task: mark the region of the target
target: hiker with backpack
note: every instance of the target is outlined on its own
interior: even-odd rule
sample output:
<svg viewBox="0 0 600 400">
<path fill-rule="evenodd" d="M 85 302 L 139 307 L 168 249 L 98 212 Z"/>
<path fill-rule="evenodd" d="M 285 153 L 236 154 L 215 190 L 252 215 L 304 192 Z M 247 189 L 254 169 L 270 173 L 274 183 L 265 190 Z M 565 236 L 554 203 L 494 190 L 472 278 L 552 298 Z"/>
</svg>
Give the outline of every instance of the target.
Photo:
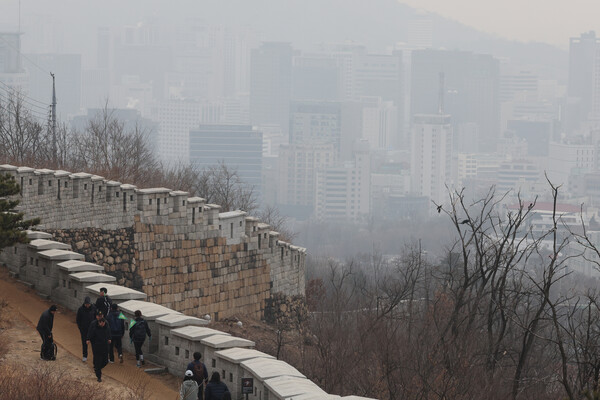
<svg viewBox="0 0 600 400">
<path fill-rule="evenodd" d="M 96 308 L 91 302 L 90 297 L 85 297 L 83 305 L 78 309 L 76 316 L 76 322 L 79 329 L 82 343 L 82 361 L 87 362 L 88 352 L 87 335 L 91 322 L 95 320 Z"/>
<path fill-rule="evenodd" d="M 205 365 L 200 361 L 201 357 L 201 352 L 194 352 L 193 354 L 194 360 L 187 365 L 187 370 L 193 371 L 193 377 L 198 386 L 198 399 L 201 400 L 203 396 L 204 390 L 204 384 L 208 378 L 208 373 Z"/>
<path fill-rule="evenodd" d="M 194 373 L 190 370 L 186 370 L 185 374 L 184 379 L 180 388 L 179 400 L 198 400 L 198 385 L 194 378 Z"/>
<path fill-rule="evenodd" d="M 110 326 L 111 334 L 111 340 L 109 348 L 109 362 L 114 364 L 114 348 L 116 347 L 117 352 L 120 363 L 123 363 L 122 338 L 125 332 L 124 319 L 125 319 L 124 315 L 120 312 L 117 304 L 113 303 L 111 306 L 111 311 L 107 319 Z"/>
<path fill-rule="evenodd" d="M 151 332 L 148 325 L 144 319 L 142 318 L 142 314 L 140 310 L 136 310 L 134 314 L 135 315 L 135 319 L 131 324 L 129 331 L 130 340 L 133 342 L 135 350 L 136 360 L 136 365 L 139 369 L 144 363 L 145 365 L 144 358 L 142 347 L 145 341 L 147 335 L 151 341 Z"/>
<path fill-rule="evenodd" d="M 211 378 L 206 387 L 205 392 L 205 400 L 223 400 L 224 395 L 229 392 L 229 390 L 225 383 L 220 380 L 220 376 L 219 372 L 212 372 Z"/>
<path fill-rule="evenodd" d="M 98 382 L 102 382 L 101 375 L 102 377 L 102 370 L 108 363 L 108 349 L 111 342 L 111 333 L 109 325 L 104 317 L 102 317 L 91 323 L 88 333 L 87 343 L 92 345 L 93 361 L 94 369 Z"/>
<path fill-rule="evenodd" d="M 55 360 L 54 350 L 55 346 L 53 339 L 52 331 L 53 327 L 54 316 L 57 310 L 57 305 L 51 305 L 49 309 L 44 311 L 41 315 L 36 328 L 42 339 L 42 344 L 40 356 L 41 360 Z"/>
</svg>

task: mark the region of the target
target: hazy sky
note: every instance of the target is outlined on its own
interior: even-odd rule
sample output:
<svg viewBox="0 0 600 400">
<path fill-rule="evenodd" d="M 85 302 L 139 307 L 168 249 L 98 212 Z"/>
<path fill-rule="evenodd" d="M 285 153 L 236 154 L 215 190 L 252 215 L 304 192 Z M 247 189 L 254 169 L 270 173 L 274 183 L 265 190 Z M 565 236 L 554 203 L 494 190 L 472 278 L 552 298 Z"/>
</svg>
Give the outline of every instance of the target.
<svg viewBox="0 0 600 400">
<path fill-rule="evenodd" d="M 583 32 L 591 30 L 600 31 L 600 21 L 597 17 L 600 13 L 600 1 L 595 0 L 426 0 L 399 0 L 400 2 L 423 10 L 435 12 L 445 17 L 453 19 L 482 31 L 499 35 L 506 38 L 524 41 L 537 41 L 549 43 L 564 47 L 568 47 L 568 38 L 576 36 Z"/>
</svg>

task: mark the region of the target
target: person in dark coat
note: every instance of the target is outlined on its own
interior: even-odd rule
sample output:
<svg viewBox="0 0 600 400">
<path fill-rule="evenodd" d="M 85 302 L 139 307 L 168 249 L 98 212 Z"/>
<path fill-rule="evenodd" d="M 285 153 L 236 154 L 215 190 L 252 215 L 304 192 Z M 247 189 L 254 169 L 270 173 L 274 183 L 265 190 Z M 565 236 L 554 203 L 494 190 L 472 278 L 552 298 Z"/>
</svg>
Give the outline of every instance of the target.
<svg viewBox="0 0 600 400">
<path fill-rule="evenodd" d="M 91 322 L 88 333 L 88 344 L 92 344 L 93 360 L 94 369 L 98 382 L 101 382 L 102 370 L 108 363 L 108 350 L 111 339 L 111 333 L 109 325 L 104 318 Z"/>
<path fill-rule="evenodd" d="M 205 400 L 222 400 L 225 393 L 229 391 L 228 386 L 220 380 L 220 376 L 219 372 L 213 372 L 210 380 L 205 390 Z"/>
<path fill-rule="evenodd" d="M 52 329 L 53 329 L 54 314 L 56 313 L 57 309 L 57 305 L 51 305 L 49 309 L 43 312 L 40 317 L 36 328 L 41 337 L 42 341 L 42 350 L 41 354 L 43 355 L 45 349 L 53 343 Z"/>
<path fill-rule="evenodd" d="M 96 308 L 98 312 L 102 312 L 102 313 L 106 318 L 108 316 L 112 302 L 112 300 L 107 294 L 107 290 L 105 287 L 101 287 L 103 288 L 100 288 L 100 296 L 96 301 Z"/>
<path fill-rule="evenodd" d="M 136 364 L 138 368 L 145 364 L 144 359 L 142 348 L 145 341 L 146 335 L 147 335 L 151 341 L 151 332 L 148 325 L 144 319 L 142 318 L 142 314 L 140 310 L 136 310 L 134 314 L 135 316 L 135 324 L 132 326 L 130 326 L 129 333 L 130 338 L 134 345 L 136 356 Z"/>
<path fill-rule="evenodd" d="M 120 312 L 117 304 L 113 303 L 111 306 L 111 311 L 108 316 L 108 321 L 110 326 L 111 332 L 111 341 L 109 349 L 109 362 L 112 363 L 114 362 L 114 348 L 116 347 L 117 352 L 120 363 L 123 363 L 122 344 L 122 339 L 125 331 L 124 320 L 120 318 Z"/>
<path fill-rule="evenodd" d="M 194 379 L 198 385 L 198 399 L 202 400 L 204 389 L 204 385 L 208 378 L 208 373 L 205 364 L 200 361 L 201 357 L 201 352 L 194 352 L 193 356 L 194 360 L 188 364 L 186 369 L 192 371 L 194 375 Z"/>
<path fill-rule="evenodd" d="M 79 329 L 82 343 L 82 352 L 83 354 L 82 361 L 85 362 L 87 361 L 88 353 L 87 336 L 88 332 L 91 322 L 95 320 L 96 308 L 92 303 L 91 305 L 90 297 L 85 297 L 83 305 L 78 309 L 76 317 L 76 322 Z"/>
</svg>

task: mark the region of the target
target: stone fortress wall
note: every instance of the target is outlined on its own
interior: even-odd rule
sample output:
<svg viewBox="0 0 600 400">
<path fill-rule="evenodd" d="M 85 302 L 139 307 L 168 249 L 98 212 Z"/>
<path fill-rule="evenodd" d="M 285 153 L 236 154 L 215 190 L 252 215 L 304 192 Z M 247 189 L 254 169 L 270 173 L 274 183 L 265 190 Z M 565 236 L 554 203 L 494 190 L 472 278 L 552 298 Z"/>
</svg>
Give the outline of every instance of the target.
<svg viewBox="0 0 600 400">
<path fill-rule="evenodd" d="M 184 371 L 194 352 L 200 351 L 209 372 L 218 371 L 229 388 L 234 400 L 243 400 L 241 378 L 254 378 L 254 391 L 246 398 L 252 400 L 321 400 L 339 399 L 352 400 L 365 399 L 357 396 L 342 397 L 328 394 L 292 366 L 269 355 L 256 350 L 254 342 L 210 328 L 210 319 L 190 316 L 164 306 L 148 301 L 149 296 L 143 292 L 117 284 L 117 277 L 106 274 L 102 265 L 86 262 L 84 255 L 73 251 L 70 245 L 52 240 L 52 234 L 39 231 L 27 231 L 31 242 L 3 249 L 0 253 L 0 264 L 6 265 L 11 273 L 54 302 L 73 311 L 77 310 L 87 295 L 96 300 L 102 287 L 106 287 L 113 301 L 118 304 L 127 318 L 126 329 L 136 310 L 141 310 L 152 332 L 152 336 L 144 345 L 145 358 L 164 366 L 174 375 L 183 376 Z M 122 343 L 128 352 L 134 352 L 133 345 L 127 339 Z"/>
<path fill-rule="evenodd" d="M 241 211 L 220 212 L 220 205 L 208 204 L 201 197 L 189 197 L 188 193 L 164 188 L 141 189 L 90 174 L 0 165 L 0 173 L 12 174 L 21 187 L 19 210 L 25 213 L 27 218 L 40 217 L 42 222 L 38 229 L 51 233 L 54 240 L 66 243 L 85 257 L 85 261 L 98 264 L 120 284 L 146 293 L 148 300 L 177 311 L 196 316 L 208 314 L 215 319 L 239 315 L 277 319 L 279 310 L 287 310 L 285 303 L 294 303 L 305 294 L 305 249 L 290 244 L 278 239 L 279 234 L 265 224 Z"/>
</svg>

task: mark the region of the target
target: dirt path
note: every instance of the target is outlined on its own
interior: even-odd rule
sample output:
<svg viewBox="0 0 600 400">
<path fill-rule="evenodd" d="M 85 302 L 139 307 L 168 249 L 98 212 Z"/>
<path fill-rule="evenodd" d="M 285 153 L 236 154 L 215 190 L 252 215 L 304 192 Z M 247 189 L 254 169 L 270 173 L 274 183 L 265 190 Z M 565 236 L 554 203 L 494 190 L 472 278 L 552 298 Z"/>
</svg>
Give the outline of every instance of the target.
<svg viewBox="0 0 600 400">
<path fill-rule="evenodd" d="M 124 364 L 116 363 L 107 365 L 103 370 L 103 382 L 97 384 L 93 369 L 90 347 L 90 357 L 87 363 L 81 362 L 81 343 L 78 329 L 75 323 L 75 313 L 60 307 L 55 315 L 53 332 L 58 348 L 57 367 L 68 367 L 76 373 L 80 372 L 84 376 L 89 376 L 89 381 L 99 385 L 115 385 L 122 384 L 134 390 L 145 389 L 146 399 L 167 400 L 178 399 L 178 392 L 174 389 L 177 385 L 177 378 L 173 377 L 160 378 L 146 373 L 135 366 L 135 355 L 124 353 Z M 39 349 L 42 341 L 35 330 L 40 314 L 49 307 L 51 303 L 46 302 L 39 297 L 30 289 L 8 277 L 7 271 L 3 268 L 0 272 L 0 298 L 4 299 L 12 309 L 18 311 L 17 321 L 25 321 L 28 325 L 28 332 L 22 332 L 22 336 L 16 342 L 26 350 L 20 353 L 17 362 L 32 365 L 39 362 Z M 145 368 L 152 367 L 151 363 L 147 363 Z"/>
</svg>

